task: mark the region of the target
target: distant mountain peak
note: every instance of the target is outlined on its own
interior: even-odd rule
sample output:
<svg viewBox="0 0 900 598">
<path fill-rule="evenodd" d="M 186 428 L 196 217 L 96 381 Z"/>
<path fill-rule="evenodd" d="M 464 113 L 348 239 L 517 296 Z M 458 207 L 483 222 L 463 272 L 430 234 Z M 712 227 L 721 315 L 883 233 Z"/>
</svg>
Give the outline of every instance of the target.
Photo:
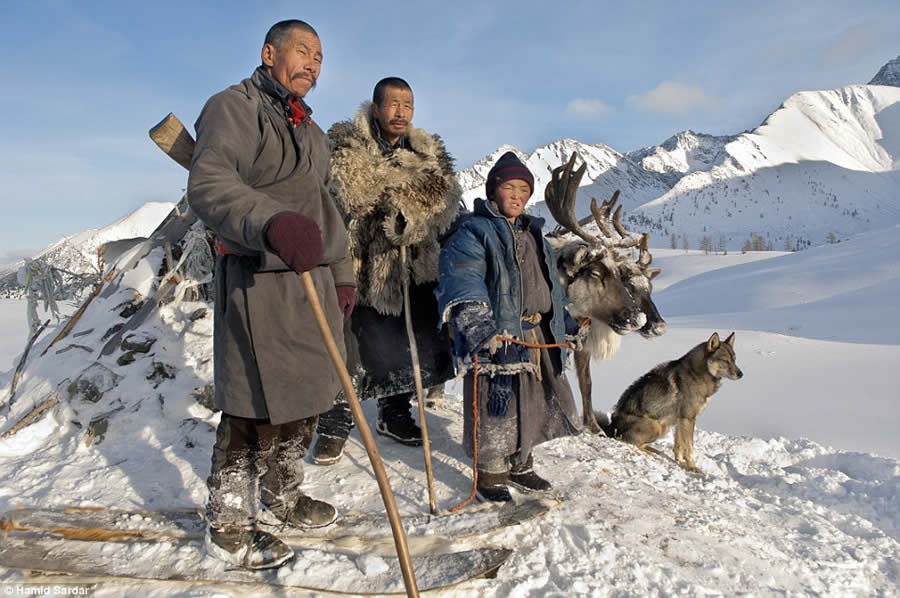
<svg viewBox="0 0 900 598">
<path fill-rule="evenodd" d="M 900 87 L 900 55 L 898 57 L 890 61 L 883 66 L 869 83 L 869 85 L 887 85 Z"/>
</svg>

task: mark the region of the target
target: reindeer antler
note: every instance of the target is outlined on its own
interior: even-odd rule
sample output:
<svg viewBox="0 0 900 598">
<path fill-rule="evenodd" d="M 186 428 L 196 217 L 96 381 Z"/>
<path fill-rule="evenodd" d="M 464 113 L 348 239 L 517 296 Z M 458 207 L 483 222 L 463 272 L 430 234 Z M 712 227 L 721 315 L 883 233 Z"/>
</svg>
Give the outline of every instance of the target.
<svg viewBox="0 0 900 598">
<path fill-rule="evenodd" d="M 662 272 L 660 268 L 649 268 L 650 265 L 653 259 L 649 249 L 649 233 L 643 233 L 640 238 L 639 249 L 639 256 L 636 263 L 640 266 L 650 281 Z"/>
<path fill-rule="evenodd" d="M 612 226 L 619 235 L 619 239 L 614 242 L 612 246 L 619 248 L 629 248 L 637 246 L 641 241 L 641 236 L 636 237 L 627 231 L 621 221 L 621 217 L 623 209 L 622 205 L 615 207 L 620 195 L 620 191 L 616 190 L 610 199 L 606 201 L 598 208 L 596 204 L 596 200 L 592 197 L 591 210 L 593 216 L 604 236 L 612 239 L 613 235 L 610 226 L 609 215 L 615 206 L 612 221 Z"/>
<path fill-rule="evenodd" d="M 553 169 L 551 173 L 551 180 L 545 188 L 545 202 L 547 207 L 556 221 L 562 228 L 575 234 L 592 244 L 598 243 L 599 239 L 582 230 L 575 216 L 575 201 L 577 189 L 588 165 L 584 162 L 581 167 L 573 171 L 575 162 L 578 157 L 577 153 L 573 153 L 566 164 Z"/>
<path fill-rule="evenodd" d="M 620 191 L 616 190 L 610 199 L 603 202 L 599 207 L 595 198 L 591 199 L 591 212 L 602 236 L 598 237 L 585 231 L 581 226 L 589 222 L 590 217 L 580 220 L 575 218 L 575 198 L 578 187 L 588 164 L 584 163 L 579 169 L 572 171 L 579 154 L 573 153 L 566 164 L 553 169 L 551 180 L 545 189 L 545 204 L 561 228 L 578 236 L 592 245 L 610 248 L 627 248 L 637 246 L 641 237 L 633 237 L 626 231 L 621 223 L 621 205 L 616 210 L 613 217 L 612 225 L 621 237 L 616 239 L 611 227 L 609 215 L 619 198 Z"/>
</svg>

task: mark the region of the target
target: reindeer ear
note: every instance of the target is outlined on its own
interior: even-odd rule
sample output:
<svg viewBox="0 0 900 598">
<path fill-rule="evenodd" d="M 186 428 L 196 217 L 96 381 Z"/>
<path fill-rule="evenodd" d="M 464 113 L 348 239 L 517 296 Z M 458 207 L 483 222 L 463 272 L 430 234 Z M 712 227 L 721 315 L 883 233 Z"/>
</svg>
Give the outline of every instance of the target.
<svg viewBox="0 0 900 598">
<path fill-rule="evenodd" d="M 574 253 L 570 264 L 569 265 L 569 275 L 573 276 L 583 269 L 585 263 L 590 260 L 590 249 L 586 246 L 579 246 Z"/>
<path fill-rule="evenodd" d="M 732 347 L 734 346 L 735 334 L 733 331 L 729 336 L 729 337 L 726 338 L 725 343 L 731 346 Z"/>
<path fill-rule="evenodd" d="M 720 344 L 720 340 L 716 331 L 710 337 L 707 342 L 707 352 L 713 352 L 718 348 Z"/>
<path fill-rule="evenodd" d="M 648 270 L 647 275 L 648 280 L 652 280 L 661 273 L 661 269 L 660 268 L 656 268 L 654 269 Z"/>
<path fill-rule="evenodd" d="M 569 280 L 565 284 L 572 280 L 580 269 L 580 263 L 584 260 L 584 256 L 587 251 L 585 245 L 567 246 L 564 245 L 558 254 L 557 265 L 560 274 Z"/>
</svg>

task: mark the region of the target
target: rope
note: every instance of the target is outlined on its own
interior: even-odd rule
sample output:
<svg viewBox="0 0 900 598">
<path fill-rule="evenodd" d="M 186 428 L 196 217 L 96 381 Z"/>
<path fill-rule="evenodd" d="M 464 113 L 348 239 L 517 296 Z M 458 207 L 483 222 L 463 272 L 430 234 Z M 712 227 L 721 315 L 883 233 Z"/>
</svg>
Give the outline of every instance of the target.
<svg viewBox="0 0 900 598">
<path fill-rule="evenodd" d="M 450 512 L 454 512 L 467 506 L 475 499 L 477 492 L 477 484 L 478 472 L 477 468 L 478 458 L 478 376 L 478 358 L 476 353 L 473 357 L 473 461 L 472 470 L 473 468 L 473 481 L 471 493 L 463 502 L 449 509 Z M 549 348 L 572 348 L 568 343 L 560 343 L 546 344 L 532 343 L 520 340 L 510 337 L 505 337 L 497 336 L 498 340 L 511 343 L 517 344 L 536 349 Z"/>
</svg>

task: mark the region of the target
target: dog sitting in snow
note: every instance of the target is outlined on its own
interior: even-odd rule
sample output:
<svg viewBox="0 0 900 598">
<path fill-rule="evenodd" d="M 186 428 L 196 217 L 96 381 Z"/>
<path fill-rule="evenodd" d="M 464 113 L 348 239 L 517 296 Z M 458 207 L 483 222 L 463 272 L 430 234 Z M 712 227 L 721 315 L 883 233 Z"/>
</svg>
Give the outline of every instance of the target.
<svg viewBox="0 0 900 598">
<path fill-rule="evenodd" d="M 599 413 L 597 417 L 607 435 L 632 444 L 648 452 L 660 453 L 648 445 L 665 435 L 671 426 L 675 425 L 674 442 L 674 455 L 677 462 L 690 471 L 700 472 L 693 460 L 693 439 L 696 420 L 705 407 L 710 397 L 719 389 L 723 376 L 736 381 L 744 375 L 735 362 L 734 332 L 722 343 L 715 331 L 706 342 L 700 343 L 679 359 L 660 364 L 630 385 L 620 398 L 610 419 Z"/>
</svg>

